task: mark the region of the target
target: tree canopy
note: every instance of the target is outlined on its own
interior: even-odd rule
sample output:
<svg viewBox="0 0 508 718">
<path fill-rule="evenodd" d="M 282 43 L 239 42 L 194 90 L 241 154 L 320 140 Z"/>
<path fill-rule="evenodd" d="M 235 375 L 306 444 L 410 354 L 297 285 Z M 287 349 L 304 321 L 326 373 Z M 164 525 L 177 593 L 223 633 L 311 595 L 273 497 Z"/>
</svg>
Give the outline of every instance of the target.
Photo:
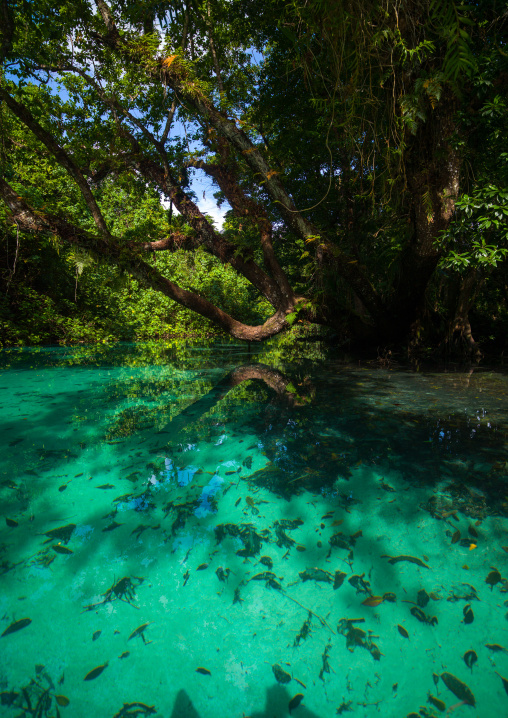
<svg viewBox="0 0 508 718">
<path fill-rule="evenodd" d="M 87 264 L 100 262 L 104 272 L 128 274 L 135 283 L 212 322 L 236 338 L 258 341 L 282 332 L 298 320 L 331 327 L 340 338 L 358 343 L 426 342 L 443 346 L 456 341 L 470 353 L 476 350 L 469 318 L 476 304 L 492 315 L 506 313 L 505 258 L 508 248 L 508 153 L 506 149 L 508 68 L 506 3 L 485 0 L 466 6 L 444 0 L 371 1 L 310 0 L 304 4 L 271 0 L 110 1 L 49 3 L 44 0 L 1 0 L 1 37 L 2 73 L 0 87 L 2 135 L 0 192 L 4 205 L 4 235 L 10 246 L 4 268 L 4 285 L 12 282 L 21 233 L 24 242 L 65 247 L 77 281 Z M 200 209 L 190 178 L 202 175 L 214 181 L 216 200 L 230 206 L 222 231 Z M 190 263 L 202 273 L 182 271 Z"/>
</svg>

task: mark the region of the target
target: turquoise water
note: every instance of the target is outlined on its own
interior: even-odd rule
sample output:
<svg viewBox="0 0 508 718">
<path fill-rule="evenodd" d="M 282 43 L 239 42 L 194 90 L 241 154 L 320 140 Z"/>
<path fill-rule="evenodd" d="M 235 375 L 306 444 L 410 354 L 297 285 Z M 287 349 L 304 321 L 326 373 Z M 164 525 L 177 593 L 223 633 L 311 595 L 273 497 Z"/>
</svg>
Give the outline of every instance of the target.
<svg viewBox="0 0 508 718">
<path fill-rule="evenodd" d="M 489 371 L 430 373 L 329 362 L 266 366 L 266 356 L 229 344 L 153 351 L 131 346 L 101 353 L 82 349 L 51 349 L 3 353 L 0 380 L 0 716 L 103 718 L 152 715 L 165 718 L 286 717 L 441 715 L 496 717 L 508 714 L 508 590 L 508 377 Z"/>
</svg>

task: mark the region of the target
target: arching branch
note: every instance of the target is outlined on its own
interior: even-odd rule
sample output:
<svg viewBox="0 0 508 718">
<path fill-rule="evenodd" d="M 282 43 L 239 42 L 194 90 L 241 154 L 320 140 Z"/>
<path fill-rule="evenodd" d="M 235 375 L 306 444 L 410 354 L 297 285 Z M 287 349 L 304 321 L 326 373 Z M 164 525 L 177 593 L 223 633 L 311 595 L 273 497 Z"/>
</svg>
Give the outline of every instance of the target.
<svg viewBox="0 0 508 718">
<path fill-rule="evenodd" d="M 126 270 L 139 281 L 184 306 L 212 321 L 234 337 L 240 339 L 251 341 L 261 341 L 280 332 L 287 327 L 284 311 L 278 311 L 261 325 L 251 326 L 238 321 L 203 297 L 182 288 L 162 275 L 158 270 L 145 262 L 135 253 L 110 235 L 107 239 L 102 236 L 95 236 L 57 216 L 34 211 L 12 188 L 4 179 L 0 177 L 0 196 L 8 207 L 12 218 L 23 232 L 49 232 L 58 236 L 69 244 L 78 246 L 99 256 L 107 262 Z"/>
</svg>

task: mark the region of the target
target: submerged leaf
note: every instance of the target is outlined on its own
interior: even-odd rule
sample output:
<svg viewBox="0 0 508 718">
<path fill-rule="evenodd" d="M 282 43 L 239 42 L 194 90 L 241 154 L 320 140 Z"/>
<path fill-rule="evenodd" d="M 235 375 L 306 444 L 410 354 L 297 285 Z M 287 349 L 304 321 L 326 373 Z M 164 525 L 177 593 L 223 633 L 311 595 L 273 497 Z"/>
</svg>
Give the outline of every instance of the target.
<svg viewBox="0 0 508 718">
<path fill-rule="evenodd" d="M 362 605 L 369 607 L 375 607 L 379 605 L 385 600 L 383 597 L 377 596 L 370 596 L 369 598 L 365 599 L 362 603 Z"/>
<path fill-rule="evenodd" d="M 409 639 L 409 635 L 408 631 L 404 627 L 399 624 L 398 623 L 397 627 L 400 634 L 405 638 Z"/>
<path fill-rule="evenodd" d="M 92 680 L 98 677 L 104 670 L 108 665 L 107 661 L 105 664 L 98 666 L 90 671 L 90 672 L 85 675 L 84 681 L 87 681 Z"/>
<path fill-rule="evenodd" d="M 56 544 L 51 547 L 55 552 L 66 555 L 73 554 L 73 551 L 65 546 L 63 546 L 60 544 Z"/>
<path fill-rule="evenodd" d="M 143 635 L 144 630 L 151 624 L 148 622 L 141 625 L 132 632 L 129 637 L 128 640 L 129 641 L 133 638 L 139 635 Z"/>
<path fill-rule="evenodd" d="M 272 666 L 272 670 L 276 679 L 278 683 L 283 684 L 289 683 L 291 680 L 291 675 L 282 669 L 282 668 L 279 664 L 275 664 Z"/>
<path fill-rule="evenodd" d="M 505 691 L 507 694 L 508 696 L 508 679 L 505 678 L 500 674 L 496 671 L 496 674 L 501 678 Z"/>
<path fill-rule="evenodd" d="M 3 632 L 0 637 L 3 637 L 18 631 L 27 626 L 33 621 L 29 618 L 24 618 L 16 621 L 10 624 Z"/>
<path fill-rule="evenodd" d="M 441 673 L 441 678 L 449 690 L 451 690 L 458 699 L 469 705 L 475 706 L 475 699 L 473 694 L 467 685 L 455 676 L 447 672 Z"/>
<path fill-rule="evenodd" d="M 474 664 L 477 662 L 478 658 L 476 652 L 473 650 L 469 650 L 464 654 L 463 658 L 468 668 L 472 669 Z"/>
<path fill-rule="evenodd" d="M 300 694 L 297 694 L 290 700 L 288 705 L 289 713 L 300 705 L 304 698 L 304 694 L 298 693 Z"/>
<path fill-rule="evenodd" d="M 428 695 L 428 702 L 430 703 L 440 711 L 443 712 L 446 710 L 446 705 L 444 701 L 434 696 L 429 692 Z"/>
</svg>

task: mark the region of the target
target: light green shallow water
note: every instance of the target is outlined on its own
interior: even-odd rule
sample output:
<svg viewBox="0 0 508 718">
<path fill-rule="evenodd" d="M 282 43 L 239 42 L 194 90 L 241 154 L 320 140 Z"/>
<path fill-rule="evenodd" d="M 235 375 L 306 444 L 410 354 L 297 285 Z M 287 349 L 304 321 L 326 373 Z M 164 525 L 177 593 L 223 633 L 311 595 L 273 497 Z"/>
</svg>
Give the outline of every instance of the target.
<svg viewBox="0 0 508 718">
<path fill-rule="evenodd" d="M 132 346 L 100 355 L 65 349 L 4 353 L 0 382 L 0 666 L 1 716 L 101 718 L 153 715 L 166 718 L 276 718 L 289 715 L 291 701 L 296 695 L 291 712 L 296 718 L 385 716 L 438 715 L 440 710 L 427 701 L 429 692 L 451 708 L 466 699 L 452 715 L 487 718 L 508 715 L 508 696 L 500 676 L 508 677 L 508 479 L 508 378 L 498 372 L 424 373 L 355 367 L 330 362 L 323 366 L 292 365 L 285 376 L 267 368 L 244 369 L 258 360 L 242 346 L 218 345 L 157 354 Z M 478 659 L 468 668 L 463 656 L 472 649 Z"/>
</svg>

